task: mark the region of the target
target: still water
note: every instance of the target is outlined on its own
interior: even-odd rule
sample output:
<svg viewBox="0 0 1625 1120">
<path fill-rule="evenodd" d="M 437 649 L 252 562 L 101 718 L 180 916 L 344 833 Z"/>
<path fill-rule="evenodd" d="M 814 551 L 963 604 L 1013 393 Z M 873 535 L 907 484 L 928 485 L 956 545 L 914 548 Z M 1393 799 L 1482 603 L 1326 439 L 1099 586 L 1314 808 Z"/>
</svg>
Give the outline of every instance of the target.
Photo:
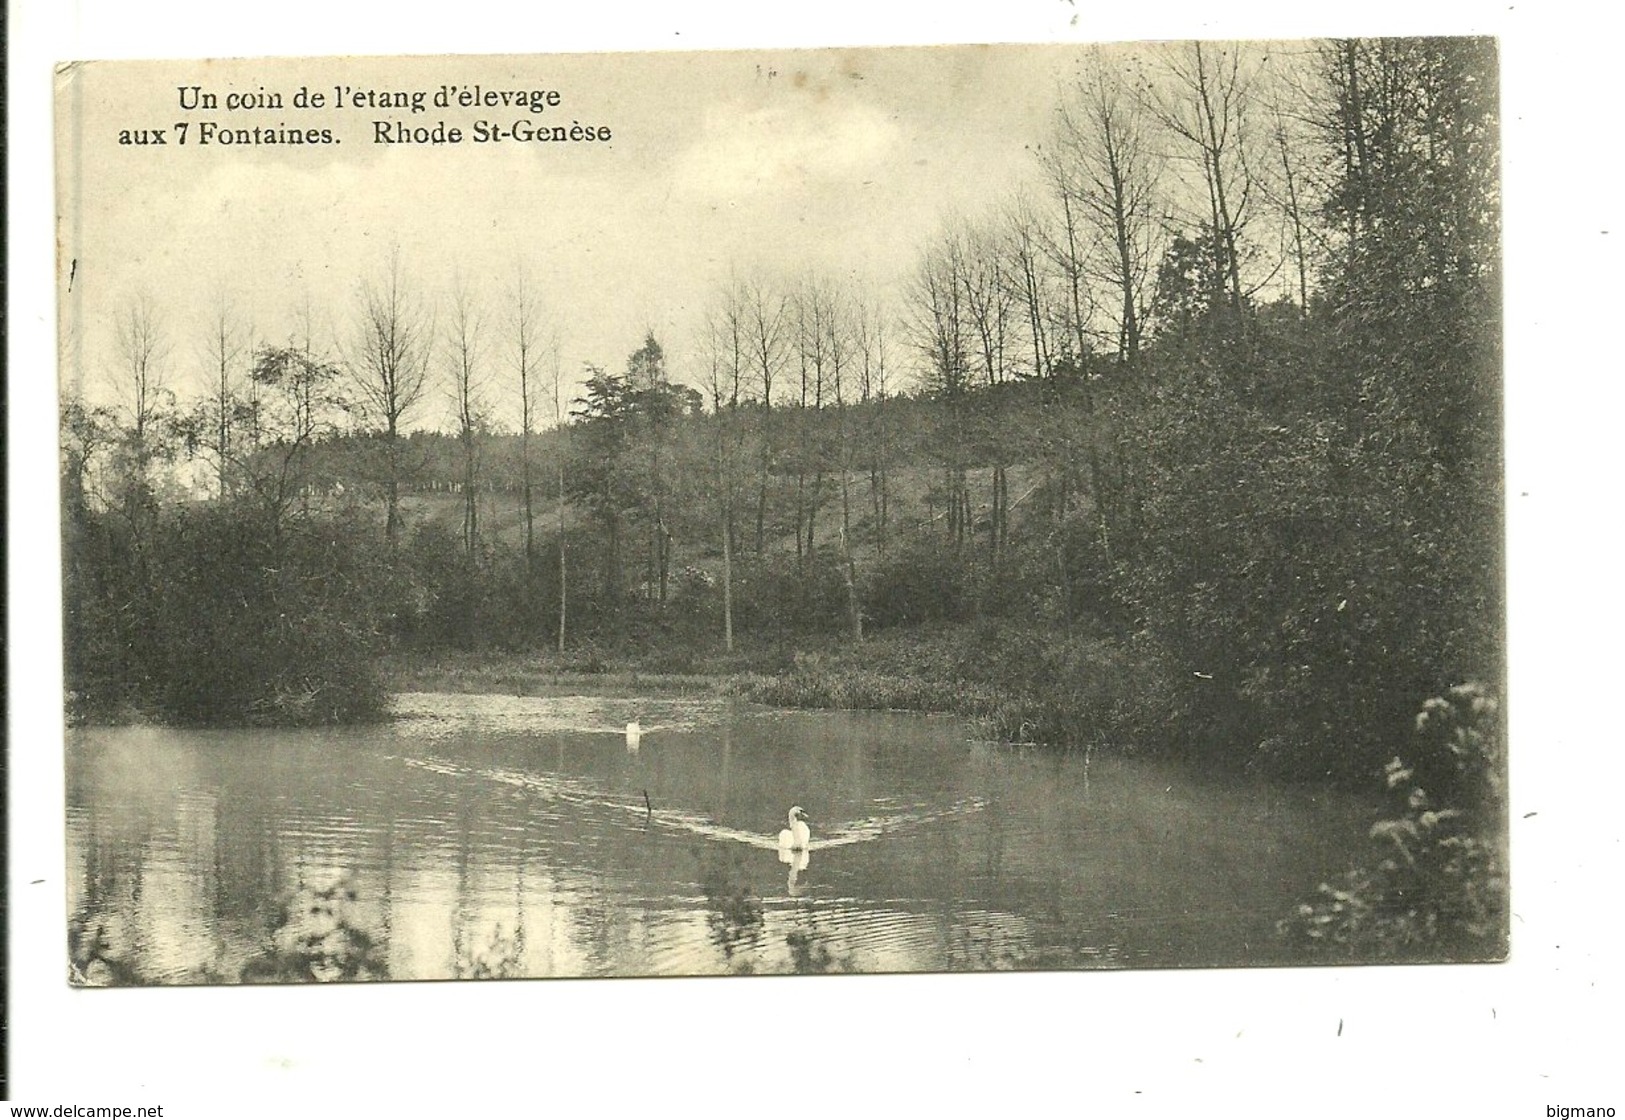
<svg viewBox="0 0 1625 1120">
<path fill-rule="evenodd" d="M 287 934 L 288 915 L 319 899 L 325 919 L 360 933 L 374 975 L 400 979 L 1271 964 L 1292 961 L 1273 924 L 1346 864 L 1363 838 L 1370 808 L 1344 797 L 1199 775 L 1142 761 L 977 743 L 957 720 L 898 713 L 784 712 L 713 699 L 402 695 L 390 722 L 357 728 L 278 732 L 83 728 L 70 733 L 67 760 L 70 945 L 77 983 L 235 982 Z M 806 854 L 779 852 L 776 839 L 792 804 L 807 810 L 813 838 Z M 643 734 L 630 742 L 624 727 L 635 718 Z"/>
</svg>

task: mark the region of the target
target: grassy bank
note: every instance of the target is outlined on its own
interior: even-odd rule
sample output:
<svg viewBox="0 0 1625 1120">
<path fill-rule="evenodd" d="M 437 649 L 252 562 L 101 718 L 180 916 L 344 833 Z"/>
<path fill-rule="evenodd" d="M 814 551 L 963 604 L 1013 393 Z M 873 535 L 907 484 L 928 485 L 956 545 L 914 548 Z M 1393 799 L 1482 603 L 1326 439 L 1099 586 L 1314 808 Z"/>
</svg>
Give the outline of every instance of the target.
<svg viewBox="0 0 1625 1120">
<path fill-rule="evenodd" d="M 722 692 L 729 677 L 725 672 L 706 670 L 680 672 L 660 669 L 648 658 L 602 658 L 595 654 L 563 658 L 553 652 L 482 651 L 390 655 L 381 660 L 382 673 L 391 692 L 439 692 L 536 696 L 574 694 L 586 692 L 609 694 L 643 692 L 702 694 Z"/>
<path fill-rule="evenodd" d="M 956 714 L 979 722 L 988 738 L 1068 747 L 1116 742 L 1127 744 L 1137 704 L 1131 653 L 1109 643 L 995 626 L 956 626 L 918 632 L 887 634 L 859 645 L 845 645 L 799 654 L 784 672 L 740 677 L 735 686 L 744 695 L 760 702 L 802 707 L 901 709 Z"/>
</svg>

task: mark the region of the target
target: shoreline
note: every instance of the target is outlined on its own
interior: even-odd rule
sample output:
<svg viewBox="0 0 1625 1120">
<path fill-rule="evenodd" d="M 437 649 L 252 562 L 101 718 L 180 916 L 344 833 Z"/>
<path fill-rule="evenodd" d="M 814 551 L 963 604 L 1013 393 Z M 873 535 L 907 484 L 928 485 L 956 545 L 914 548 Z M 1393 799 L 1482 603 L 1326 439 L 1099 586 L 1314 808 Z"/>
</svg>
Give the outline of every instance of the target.
<svg viewBox="0 0 1625 1120">
<path fill-rule="evenodd" d="M 1062 750 L 1105 747 L 1141 708 L 1122 692 L 1128 681 L 1122 651 L 1102 645 L 1093 659 L 1100 671 L 1051 696 L 1023 689 L 975 668 L 1007 665 L 1008 658 L 980 657 L 980 638 L 957 627 L 938 632 L 877 636 L 857 645 L 833 641 L 795 650 L 772 647 L 698 653 L 656 650 L 645 654 L 617 654 L 491 651 L 384 655 L 377 664 L 385 691 L 544 696 L 589 692 L 607 695 L 653 692 L 681 696 L 726 696 L 789 709 L 900 711 L 956 717 L 976 725 L 990 739 Z"/>
</svg>

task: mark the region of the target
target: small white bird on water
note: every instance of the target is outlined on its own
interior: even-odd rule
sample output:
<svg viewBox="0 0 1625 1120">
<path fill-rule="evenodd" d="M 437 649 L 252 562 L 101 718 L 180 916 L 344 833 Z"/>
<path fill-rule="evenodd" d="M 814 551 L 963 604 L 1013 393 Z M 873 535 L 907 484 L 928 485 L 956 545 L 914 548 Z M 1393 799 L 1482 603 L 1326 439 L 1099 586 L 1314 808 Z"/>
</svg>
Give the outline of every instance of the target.
<svg viewBox="0 0 1625 1120">
<path fill-rule="evenodd" d="M 788 813 L 789 827 L 780 832 L 778 838 L 779 849 L 788 849 L 792 851 L 807 851 L 810 840 L 810 830 L 806 822 L 807 816 L 804 810 L 799 806 L 793 806 Z"/>
</svg>

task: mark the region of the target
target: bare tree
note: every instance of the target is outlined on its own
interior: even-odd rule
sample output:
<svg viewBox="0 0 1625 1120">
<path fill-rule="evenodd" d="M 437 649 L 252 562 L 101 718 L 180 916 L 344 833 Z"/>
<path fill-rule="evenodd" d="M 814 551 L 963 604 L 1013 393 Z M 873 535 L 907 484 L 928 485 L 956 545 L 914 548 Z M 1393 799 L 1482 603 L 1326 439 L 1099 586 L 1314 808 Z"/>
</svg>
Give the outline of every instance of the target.
<svg viewBox="0 0 1625 1120">
<path fill-rule="evenodd" d="M 1031 374 L 1038 379 L 1043 409 L 1034 428 L 1021 436 L 1033 448 L 1044 479 L 1041 488 L 1054 527 L 1065 521 L 1073 471 L 1072 463 L 1081 438 L 1072 410 L 1066 406 L 1072 388 L 1081 388 L 1085 405 L 1092 404 L 1088 381 L 1071 353 L 1078 340 L 1073 331 L 1073 282 L 1078 272 L 1062 264 L 1063 255 L 1054 251 L 1065 243 L 1064 229 L 1057 233 L 1058 219 L 1025 192 L 1014 197 L 1003 213 L 1005 272 L 1023 326 L 1022 341 L 1030 351 Z M 1050 198 L 1056 211 L 1062 210 L 1061 199 Z M 1131 337 L 1127 332 L 1117 332 L 1120 344 Z M 1073 207 L 1074 213 L 1084 213 L 1082 204 Z M 1002 511 L 1007 519 L 1010 503 L 1006 503 Z M 1052 175 L 1051 186 L 1060 182 Z"/>
<path fill-rule="evenodd" d="M 712 400 L 715 435 L 714 455 L 720 506 L 720 533 L 723 562 L 724 647 L 731 653 L 734 647 L 732 567 L 735 544 L 735 464 L 740 450 L 739 411 L 743 383 L 749 359 L 747 348 L 747 300 L 742 284 L 730 281 L 706 323 L 707 384 Z"/>
<path fill-rule="evenodd" d="M 1092 350 L 1089 338 L 1089 326 L 1094 314 L 1094 299 L 1089 282 L 1089 235 L 1084 216 L 1085 208 L 1071 162 L 1056 147 L 1041 156 L 1057 206 L 1057 222 L 1045 238 L 1048 255 L 1061 274 L 1063 291 L 1060 339 L 1060 355 L 1072 369 L 1082 371 L 1085 356 Z"/>
<path fill-rule="evenodd" d="M 359 399 L 372 426 L 384 436 L 386 464 L 386 539 L 395 542 L 402 524 L 399 509 L 401 429 L 423 397 L 427 380 L 429 343 L 433 336 L 432 320 L 402 275 L 399 248 L 391 251 L 387 268 L 379 279 L 362 281 L 359 293 L 360 312 L 359 337 L 353 372 Z"/>
<path fill-rule="evenodd" d="M 1048 380 L 1054 375 L 1052 327 L 1056 297 L 1052 291 L 1044 247 L 1046 235 L 1044 220 L 1030 194 L 1023 191 L 1014 196 L 1003 212 L 1005 271 L 1026 326 L 1026 339 L 1032 351 L 1032 376 Z"/>
<path fill-rule="evenodd" d="M 943 467 L 946 536 L 956 545 L 963 543 L 970 524 L 970 503 L 967 482 L 967 444 L 972 353 L 975 344 L 965 300 L 966 244 L 962 230 L 950 225 L 928 246 L 909 283 L 909 335 L 924 361 L 925 388 L 943 402 L 947 428 L 937 446 L 937 456 Z"/>
<path fill-rule="evenodd" d="M 149 297 L 142 293 L 132 299 L 119 315 L 115 324 L 115 340 L 118 363 L 115 378 L 119 396 L 119 410 L 145 476 L 151 453 L 150 441 L 157 435 L 156 424 L 173 402 L 173 394 L 169 389 L 166 363 L 170 349 L 156 311 Z"/>
<path fill-rule="evenodd" d="M 1282 60 L 1277 57 L 1272 60 L 1273 78 L 1268 105 L 1269 137 L 1272 157 L 1268 162 L 1269 172 L 1260 176 L 1260 192 L 1280 216 L 1282 257 L 1290 262 L 1293 290 L 1300 316 L 1308 315 L 1311 263 L 1316 253 L 1325 252 L 1325 241 L 1315 217 L 1327 189 L 1316 170 L 1316 161 L 1304 158 L 1303 153 L 1313 148 L 1319 123 L 1294 110 L 1294 105 L 1314 102 L 1305 88 L 1306 80 L 1292 58 Z"/>
<path fill-rule="evenodd" d="M 862 609 L 857 589 L 856 567 L 852 546 L 850 478 L 853 460 L 853 443 L 847 407 L 850 380 L 853 376 L 856 325 L 858 306 L 850 299 L 837 297 L 832 300 L 828 321 L 830 368 L 836 415 L 836 462 L 839 470 L 841 503 L 841 524 L 839 540 L 843 578 L 847 589 L 849 621 L 854 641 L 863 641 Z"/>
<path fill-rule="evenodd" d="M 462 535 L 465 554 L 472 563 L 477 556 L 478 534 L 479 435 L 486 425 L 484 393 L 485 380 L 479 369 L 484 358 L 483 319 L 464 279 L 459 273 L 452 285 L 450 309 L 451 318 L 446 337 L 453 401 L 456 413 L 462 462 L 463 518 Z"/>
<path fill-rule="evenodd" d="M 824 501 L 823 488 L 828 463 L 822 437 L 820 415 L 831 393 L 837 364 L 841 361 L 850 344 L 846 334 L 834 285 L 826 276 L 807 275 L 796 288 L 790 300 L 799 375 L 798 419 L 802 429 L 795 455 L 796 469 L 797 557 L 810 558 L 816 542 L 816 521 Z"/>
<path fill-rule="evenodd" d="M 764 551 L 769 482 L 775 452 L 774 407 L 774 387 L 780 367 L 786 359 L 787 309 L 788 297 L 782 292 L 772 290 L 762 278 L 756 277 L 746 282 L 742 289 L 744 329 L 751 369 L 760 393 L 761 422 L 759 435 L 758 486 L 755 525 L 755 551 L 759 554 Z"/>
<path fill-rule="evenodd" d="M 217 288 L 208 312 L 203 358 L 207 380 L 207 390 L 202 404 L 201 433 L 204 445 L 215 461 L 219 497 L 226 498 L 231 488 L 229 464 L 234 452 L 235 422 L 241 412 L 240 389 L 241 375 L 237 365 L 248 347 L 248 331 L 239 323 L 230 293 L 223 286 Z"/>
<path fill-rule="evenodd" d="M 1170 80 L 1154 100 L 1156 116 L 1185 153 L 1186 162 L 1199 166 L 1207 203 L 1203 221 L 1208 226 L 1212 279 L 1215 290 L 1221 290 L 1232 318 L 1241 316 L 1245 294 L 1241 274 L 1242 237 L 1252 213 L 1254 178 L 1250 164 L 1254 140 L 1249 112 L 1256 69 L 1239 45 L 1197 42 L 1164 51 L 1161 66 Z"/>
<path fill-rule="evenodd" d="M 1149 277 L 1155 260 L 1160 160 L 1152 147 L 1145 107 L 1137 89 L 1099 47 L 1093 50 L 1069 95 L 1059 108 L 1054 145 L 1049 154 L 1051 178 L 1069 221 L 1081 220 L 1086 232 L 1088 276 L 1113 294 L 1109 306 L 1116 353 L 1124 361 L 1137 358 L 1143 336 Z"/>
<path fill-rule="evenodd" d="M 569 459 L 569 430 L 566 425 L 563 403 L 563 376 L 558 335 L 554 333 L 547 351 L 550 367 L 554 401 L 554 416 L 558 445 L 557 502 L 559 571 L 559 606 L 557 636 L 558 652 L 563 655 L 566 647 L 569 594 L 569 574 L 566 521 L 567 487 L 567 466 Z"/>
<path fill-rule="evenodd" d="M 974 344 L 973 355 L 984 385 L 990 390 L 1006 380 L 1015 325 L 1016 286 L 1006 270 L 1007 259 L 1002 242 L 1002 231 L 994 225 L 984 223 L 968 225 L 962 233 L 964 249 L 958 278 L 963 290 L 963 305 Z M 1007 543 L 1009 502 L 1006 463 L 1011 454 L 1004 438 L 983 422 L 976 448 L 979 459 L 992 461 L 989 530 L 991 552 L 997 555 Z"/>
<path fill-rule="evenodd" d="M 540 312 L 525 266 L 521 263 L 516 266 L 513 284 L 509 291 L 510 311 L 509 325 L 513 333 L 513 361 L 516 374 L 520 408 L 520 452 L 523 534 L 523 553 L 527 575 L 534 575 L 535 566 L 534 467 L 532 457 L 532 435 L 535 429 L 535 414 L 537 397 L 536 364 L 539 354 L 548 344 L 541 338 Z"/>
<path fill-rule="evenodd" d="M 169 437 L 175 417 L 175 398 L 167 383 L 170 347 L 157 312 L 148 296 L 143 293 L 132 298 L 115 321 L 115 348 L 118 364 L 113 372 L 117 404 L 114 411 L 121 431 L 113 478 L 119 507 L 133 530 L 139 561 L 144 564 L 144 545 L 155 509 L 154 466 L 173 452 Z"/>
<path fill-rule="evenodd" d="M 887 341 L 887 318 L 881 305 L 871 299 L 858 308 L 855 321 L 855 340 L 860 402 L 873 419 L 866 442 L 874 541 L 877 552 L 885 554 L 889 516 L 889 494 L 890 434 L 888 420 L 888 403 L 891 374 Z"/>
</svg>

